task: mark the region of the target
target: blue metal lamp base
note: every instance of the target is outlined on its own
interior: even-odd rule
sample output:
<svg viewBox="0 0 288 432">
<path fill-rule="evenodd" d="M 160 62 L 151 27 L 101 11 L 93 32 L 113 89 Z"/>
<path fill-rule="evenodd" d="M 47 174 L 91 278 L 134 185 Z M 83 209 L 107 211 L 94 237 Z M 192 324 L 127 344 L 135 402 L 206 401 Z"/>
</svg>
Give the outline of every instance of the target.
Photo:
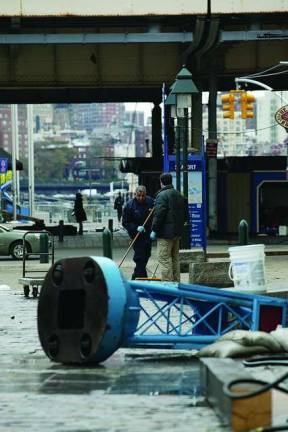
<svg viewBox="0 0 288 432">
<path fill-rule="evenodd" d="M 40 293 L 38 309 L 38 329 L 40 341 L 45 352 L 51 360 L 64 363 L 99 363 L 104 361 L 120 347 L 130 347 L 198 349 L 216 340 L 222 335 L 234 329 L 272 331 L 279 324 L 286 326 L 287 301 L 275 298 L 229 291 L 204 286 L 151 281 L 126 281 L 113 260 L 101 257 L 80 257 L 60 260 L 49 270 Z"/>
</svg>

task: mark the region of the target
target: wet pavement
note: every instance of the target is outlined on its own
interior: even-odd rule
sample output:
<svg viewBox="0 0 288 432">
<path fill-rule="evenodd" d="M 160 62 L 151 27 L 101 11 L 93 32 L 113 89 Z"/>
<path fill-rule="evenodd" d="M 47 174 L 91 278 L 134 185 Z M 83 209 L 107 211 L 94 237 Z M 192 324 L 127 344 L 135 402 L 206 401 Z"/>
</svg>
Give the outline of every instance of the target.
<svg viewBox="0 0 288 432">
<path fill-rule="evenodd" d="M 88 367 L 65 366 L 52 363 L 45 355 L 40 345 L 37 332 L 37 299 L 24 297 L 22 288 L 17 281 L 21 274 L 22 262 L 0 260 L 0 300 L 1 304 L 0 325 L 0 432 L 45 431 L 99 432 L 172 431 L 181 430 L 181 432 L 227 430 L 211 409 L 204 404 L 199 383 L 199 364 L 191 352 L 184 351 L 119 349 L 110 359 L 100 366 Z M 57 257 L 87 255 L 97 255 L 96 251 L 57 251 Z M 133 266 L 130 256 L 123 266 L 123 272 L 128 278 Z M 115 253 L 116 261 L 121 259 L 124 250 L 120 250 Z M 35 261 L 30 261 L 31 268 L 37 268 L 41 265 Z M 155 255 L 150 264 L 151 270 L 156 263 Z"/>
<path fill-rule="evenodd" d="M 0 259 L 0 300 L 1 304 L 0 327 L 0 432 L 40 431 L 75 432 L 132 432 L 161 431 L 202 432 L 231 430 L 224 427 L 213 411 L 204 404 L 199 383 L 199 363 L 190 351 L 175 351 L 128 349 L 120 349 L 110 359 L 100 366 L 90 367 L 65 366 L 52 363 L 45 355 L 39 343 L 37 331 L 37 299 L 24 297 L 23 290 L 17 281 L 22 274 L 22 262 Z M 267 281 L 284 283 L 287 279 L 286 257 L 270 257 L 266 259 Z M 71 256 L 91 256 L 102 255 L 102 251 L 93 249 L 66 249 L 56 251 L 56 259 Z M 123 273 L 128 279 L 134 268 L 130 253 L 122 267 Z M 148 265 L 150 274 L 154 273 L 157 263 L 154 247 L 153 253 Z M 114 260 L 120 262 L 125 250 L 120 248 L 114 251 Z M 30 269 L 44 268 L 45 264 L 40 264 L 35 260 L 29 260 Z M 186 282 L 189 275 L 183 273 L 181 281 Z"/>
</svg>

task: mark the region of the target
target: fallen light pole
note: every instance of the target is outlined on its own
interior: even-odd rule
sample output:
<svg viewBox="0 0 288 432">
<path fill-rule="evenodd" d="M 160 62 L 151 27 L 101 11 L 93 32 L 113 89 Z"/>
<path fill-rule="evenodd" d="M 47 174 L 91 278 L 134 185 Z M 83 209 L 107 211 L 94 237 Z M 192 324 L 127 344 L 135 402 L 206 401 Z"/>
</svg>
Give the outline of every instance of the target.
<svg viewBox="0 0 288 432">
<path fill-rule="evenodd" d="M 120 270 L 112 260 L 102 257 L 81 257 L 60 260 L 53 265 L 47 274 L 40 294 L 38 308 L 38 329 L 40 341 L 45 352 L 52 361 L 64 363 L 99 363 L 104 361 L 120 347 L 174 348 L 181 349 L 200 348 L 215 341 L 222 335 L 235 328 L 270 331 L 276 328 L 278 324 L 285 326 L 287 302 L 281 299 L 250 294 L 241 294 L 236 292 L 196 285 L 149 281 L 131 281 L 125 280 Z"/>
</svg>

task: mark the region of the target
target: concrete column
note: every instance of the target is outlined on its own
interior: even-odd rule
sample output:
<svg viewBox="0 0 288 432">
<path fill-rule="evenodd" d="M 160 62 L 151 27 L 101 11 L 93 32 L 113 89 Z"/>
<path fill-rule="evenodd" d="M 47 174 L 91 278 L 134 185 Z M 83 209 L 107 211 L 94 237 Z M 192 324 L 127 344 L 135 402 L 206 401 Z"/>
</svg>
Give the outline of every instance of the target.
<svg viewBox="0 0 288 432">
<path fill-rule="evenodd" d="M 162 124 L 161 113 L 161 109 L 159 105 L 154 103 L 154 106 L 152 110 L 152 155 L 153 159 L 161 159 L 163 154 L 162 147 Z"/>
<path fill-rule="evenodd" d="M 218 227 L 217 226 L 217 157 L 212 159 L 208 159 L 208 194 L 209 198 L 208 207 L 208 224 L 210 231 L 216 231 Z M 211 72 L 209 78 L 209 83 L 208 122 L 208 127 L 209 131 L 208 138 L 217 140 L 217 78 L 213 72 Z"/>
</svg>

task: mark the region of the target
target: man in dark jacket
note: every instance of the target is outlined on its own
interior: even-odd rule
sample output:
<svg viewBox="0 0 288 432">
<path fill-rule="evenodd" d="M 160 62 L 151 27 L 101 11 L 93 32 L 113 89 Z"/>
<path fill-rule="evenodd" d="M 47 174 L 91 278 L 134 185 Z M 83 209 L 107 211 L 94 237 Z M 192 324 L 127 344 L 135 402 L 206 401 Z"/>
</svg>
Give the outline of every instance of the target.
<svg viewBox="0 0 288 432">
<path fill-rule="evenodd" d="M 136 265 L 132 277 L 132 279 L 143 277 L 143 279 L 147 277 L 146 265 L 151 255 L 151 241 L 150 237 L 152 217 L 148 220 L 144 228 L 143 224 L 152 209 L 154 205 L 154 200 L 150 197 L 146 195 L 146 190 L 145 186 L 138 186 L 135 193 L 135 197 L 126 204 L 123 211 L 122 224 L 127 231 L 131 239 L 134 239 L 137 234 L 140 233 L 133 246 L 134 251 L 134 255 L 133 259 Z"/>
<path fill-rule="evenodd" d="M 150 236 L 151 240 L 157 239 L 157 250 L 158 260 L 160 267 L 161 275 L 161 279 L 165 281 L 175 281 L 180 282 L 179 246 L 179 241 L 182 234 L 184 223 L 188 221 L 188 207 L 187 199 L 180 194 L 172 185 L 172 175 L 169 173 L 163 173 L 160 177 L 161 190 L 157 193 L 156 197 L 154 213 L 152 224 L 152 231 Z"/>
<path fill-rule="evenodd" d="M 124 202 L 124 198 L 121 194 L 121 192 L 120 191 L 114 202 L 114 209 L 117 210 L 117 214 L 118 222 L 120 223 L 122 215 L 122 209 Z"/>
</svg>

